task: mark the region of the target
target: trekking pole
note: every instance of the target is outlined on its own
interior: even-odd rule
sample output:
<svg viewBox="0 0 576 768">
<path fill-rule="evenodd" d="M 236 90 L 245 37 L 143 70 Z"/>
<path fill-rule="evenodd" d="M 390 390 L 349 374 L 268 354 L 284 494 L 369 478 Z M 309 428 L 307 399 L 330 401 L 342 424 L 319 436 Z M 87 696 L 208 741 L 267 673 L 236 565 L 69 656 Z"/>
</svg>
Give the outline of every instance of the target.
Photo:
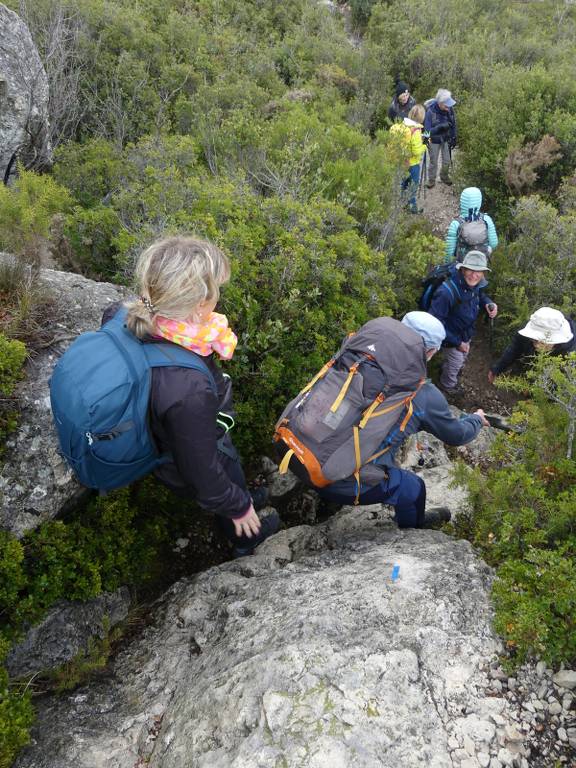
<svg viewBox="0 0 576 768">
<path fill-rule="evenodd" d="M 422 196 L 425 201 L 426 195 L 426 188 L 424 183 L 426 175 L 427 170 L 426 163 L 427 153 L 427 149 L 423 155 L 420 176 L 418 192 L 418 197 Z"/>
</svg>

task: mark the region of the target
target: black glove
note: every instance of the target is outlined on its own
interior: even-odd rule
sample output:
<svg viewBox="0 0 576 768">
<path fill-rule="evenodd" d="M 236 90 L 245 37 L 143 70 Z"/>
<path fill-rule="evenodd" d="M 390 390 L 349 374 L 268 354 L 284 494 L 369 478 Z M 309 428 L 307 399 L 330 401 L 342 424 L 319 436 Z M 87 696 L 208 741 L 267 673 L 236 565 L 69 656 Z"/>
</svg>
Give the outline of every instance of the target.
<svg viewBox="0 0 576 768">
<path fill-rule="evenodd" d="M 449 140 L 449 146 L 450 150 L 451 150 L 455 149 L 456 145 L 456 140 L 457 139 L 453 138 Z"/>
</svg>

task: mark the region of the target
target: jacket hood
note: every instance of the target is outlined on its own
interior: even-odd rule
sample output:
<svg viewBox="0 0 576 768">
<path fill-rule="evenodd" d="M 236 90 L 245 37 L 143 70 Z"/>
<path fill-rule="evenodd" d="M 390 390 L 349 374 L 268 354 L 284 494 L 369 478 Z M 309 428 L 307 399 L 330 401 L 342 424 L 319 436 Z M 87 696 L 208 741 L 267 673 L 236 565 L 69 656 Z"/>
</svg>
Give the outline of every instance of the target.
<svg viewBox="0 0 576 768">
<path fill-rule="evenodd" d="M 403 123 L 406 125 L 410 127 L 416 127 L 423 128 L 422 124 L 415 121 L 407 117 L 403 119 Z"/>
<path fill-rule="evenodd" d="M 460 197 L 460 213 L 463 218 L 470 216 L 472 209 L 472 214 L 476 215 L 480 212 L 482 204 L 482 193 L 480 189 L 475 187 L 470 187 L 463 190 Z"/>
</svg>

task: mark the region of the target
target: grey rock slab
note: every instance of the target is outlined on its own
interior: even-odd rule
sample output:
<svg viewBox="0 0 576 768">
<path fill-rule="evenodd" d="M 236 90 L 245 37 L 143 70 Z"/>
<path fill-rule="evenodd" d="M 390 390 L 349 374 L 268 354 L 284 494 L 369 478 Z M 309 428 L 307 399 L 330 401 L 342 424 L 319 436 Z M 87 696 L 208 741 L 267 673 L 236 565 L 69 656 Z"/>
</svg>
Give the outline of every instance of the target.
<svg viewBox="0 0 576 768">
<path fill-rule="evenodd" d="M 289 537 L 282 532 L 257 549 L 256 556 L 227 563 L 173 586 L 164 596 L 153 625 L 116 657 L 109 677 L 66 696 L 41 701 L 32 744 L 18 757 L 14 768 L 125 768 L 142 762 L 153 768 L 246 768 L 331 766 L 346 768 L 421 768 L 453 768 L 448 742 L 452 710 L 476 706 L 476 693 L 485 681 L 482 671 L 499 647 L 491 627 L 490 574 L 467 542 L 455 541 L 436 531 L 401 531 L 366 512 L 356 509 L 311 530 L 303 526 Z M 488 736 L 492 729 L 465 718 L 470 732 Z M 454 687 L 452 669 L 466 670 Z M 399 579 L 391 580 L 393 565 L 400 565 Z"/>
<path fill-rule="evenodd" d="M 576 671 L 567 669 L 558 672 L 553 676 L 553 680 L 555 684 L 559 687 L 571 690 L 572 689 L 576 688 Z"/>
<path fill-rule="evenodd" d="M 539 661 L 536 665 L 536 673 L 539 677 L 543 677 L 546 672 L 547 666 L 546 668 L 546 663 L 543 661 Z"/>
<path fill-rule="evenodd" d="M 51 149 L 49 139 L 48 103 L 49 97 L 48 80 L 38 52 L 26 25 L 17 14 L 0 3 L 0 179 L 3 178 L 11 159 L 15 153 L 27 166 L 44 167 L 51 162 Z"/>
<path fill-rule="evenodd" d="M 424 468 L 430 468 L 450 464 L 450 460 L 448 456 L 443 442 L 434 436 L 426 432 L 418 432 L 408 438 L 402 446 L 398 463 L 401 468 L 411 470 L 420 470 Z"/>
<path fill-rule="evenodd" d="M 294 493 L 299 488 L 303 487 L 299 479 L 289 469 L 284 475 L 277 472 L 270 477 L 268 481 L 271 502 L 274 503 L 284 500 Z"/>
<path fill-rule="evenodd" d="M 27 531 L 56 516 L 65 505 L 73 504 L 87 493 L 76 480 L 60 453 L 51 414 L 48 382 L 57 359 L 77 335 L 85 331 L 99 329 L 103 311 L 108 305 L 125 297 L 127 292 L 121 287 L 106 283 L 99 283 L 72 273 L 43 269 L 39 278 L 43 289 L 54 300 L 53 320 L 50 329 L 54 338 L 63 340 L 39 352 L 27 363 L 25 379 L 17 390 L 21 415 L 18 430 L 6 441 L 6 450 L 0 470 L 0 528 L 20 537 Z"/>
<path fill-rule="evenodd" d="M 426 484 L 427 490 L 427 508 L 439 506 L 448 507 L 452 513 L 452 517 L 456 518 L 461 511 L 467 507 L 467 494 L 464 488 L 460 486 L 453 486 L 453 469 L 452 464 L 447 464 L 424 469 L 417 473 Z"/>
<path fill-rule="evenodd" d="M 498 751 L 498 759 L 501 764 L 505 766 L 512 766 L 514 761 L 514 754 L 507 749 L 503 748 Z"/>
<path fill-rule="evenodd" d="M 104 639 L 110 629 L 126 618 L 130 603 L 130 594 L 128 589 L 124 587 L 113 593 L 105 593 L 87 602 L 63 602 L 53 607 L 45 618 L 38 624 L 30 629 L 22 641 L 12 647 L 7 658 L 6 665 L 11 678 L 19 678 L 54 669 L 69 661 L 82 652 L 86 651 L 92 638 Z"/>
</svg>

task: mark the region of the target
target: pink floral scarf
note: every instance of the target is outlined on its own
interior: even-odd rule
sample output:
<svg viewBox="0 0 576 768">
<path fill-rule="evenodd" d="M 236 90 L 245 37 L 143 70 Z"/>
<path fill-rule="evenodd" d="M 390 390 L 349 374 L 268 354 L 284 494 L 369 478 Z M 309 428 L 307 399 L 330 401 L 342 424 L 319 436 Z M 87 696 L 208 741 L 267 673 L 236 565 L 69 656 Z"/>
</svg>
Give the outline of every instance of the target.
<svg viewBox="0 0 576 768">
<path fill-rule="evenodd" d="M 156 316 L 155 324 L 158 335 L 168 340 L 194 352 L 202 356 L 208 356 L 215 351 L 221 358 L 226 360 L 231 359 L 237 344 L 237 338 L 233 331 L 228 327 L 228 321 L 225 315 L 213 312 L 204 323 L 192 323 L 165 318 L 161 316 Z"/>
</svg>

